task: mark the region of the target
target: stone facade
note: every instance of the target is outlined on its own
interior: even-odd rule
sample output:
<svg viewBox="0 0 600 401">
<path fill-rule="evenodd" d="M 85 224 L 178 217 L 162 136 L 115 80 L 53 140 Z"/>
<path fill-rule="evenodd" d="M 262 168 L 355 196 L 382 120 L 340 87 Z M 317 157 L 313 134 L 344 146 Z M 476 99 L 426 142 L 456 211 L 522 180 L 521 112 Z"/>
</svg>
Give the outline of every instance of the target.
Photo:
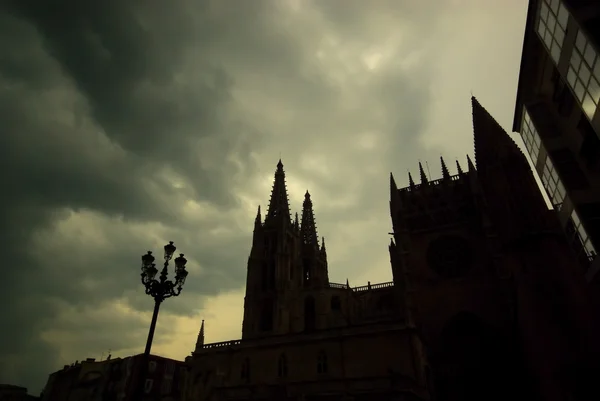
<svg viewBox="0 0 600 401">
<path fill-rule="evenodd" d="M 249 256 L 242 340 L 205 345 L 203 323 L 193 355 L 186 359 L 189 369 L 186 400 L 473 400 L 542 399 L 546 400 L 583 399 L 581 383 L 574 385 L 575 372 L 596 372 L 582 352 L 583 343 L 592 352 L 595 321 L 582 280 L 573 267 L 576 262 L 552 211 L 547 209 L 524 156 L 500 126 L 473 97 L 473 118 L 477 168 L 469 158 L 466 172 L 458 164 L 458 174 L 450 175 L 442 159 L 442 178 L 431 182 L 421 167 L 418 185 L 409 175 L 409 187 L 399 189 L 390 176 L 390 209 L 394 233 L 389 247 L 393 282 L 356 287 L 329 282 L 326 243 L 318 241 L 311 196 L 306 192 L 301 219 L 290 215 L 283 164 L 278 162 L 269 208 L 263 221 L 260 208 L 255 221 L 252 249 Z"/>
</svg>

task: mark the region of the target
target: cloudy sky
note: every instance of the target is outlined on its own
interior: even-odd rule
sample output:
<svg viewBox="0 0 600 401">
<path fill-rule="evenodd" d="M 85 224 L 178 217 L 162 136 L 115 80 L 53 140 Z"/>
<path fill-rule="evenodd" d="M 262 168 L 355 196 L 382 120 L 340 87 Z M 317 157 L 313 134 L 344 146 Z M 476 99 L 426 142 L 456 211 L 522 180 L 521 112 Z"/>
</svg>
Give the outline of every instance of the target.
<svg viewBox="0 0 600 401">
<path fill-rule="evenodd" d="M 400 186 L 407 185 L 407 169 L 416 172 L 418 160 L 427 161 L 433 178 L 440 178 L 439 158 L 442 153 L 455 172 L 454 160 L 472 152 L 471 91 L 505 128 L 511 129 L 527 0 L 191 0 L 89 0 L 13 0 L 0 5 L 0 152 L 4 190 L 0 199 L 0 238 L 4 251 L 0 296 L 0 381 L 28 386 L 33 394 L 41 391 L 49 373 L 68 363 L 109 352 L 122 357 L 143 351 L 153 304 L 139 282 L 140 255 L 150 248 L 159 254 L 165 242 L 172 239 L 189 260 L 189 277 L 182 295 L 164 304 L 152 352 L 182 360 L 193 348 L 201 319 L 206 319 L 206 341 L 211 342 L 240 338 L 246 261 L 257 205 L 267 205 L 275 167 L 280 155 L 285 166 L 292 209 L 299 212 L 305 189 L 311 190 L 319 233 L 327 238 L 331 281 L 360 285 L 391 280 L 387 249 L 390 228 L 388 172 L 393 171 Z"/>
</svg>

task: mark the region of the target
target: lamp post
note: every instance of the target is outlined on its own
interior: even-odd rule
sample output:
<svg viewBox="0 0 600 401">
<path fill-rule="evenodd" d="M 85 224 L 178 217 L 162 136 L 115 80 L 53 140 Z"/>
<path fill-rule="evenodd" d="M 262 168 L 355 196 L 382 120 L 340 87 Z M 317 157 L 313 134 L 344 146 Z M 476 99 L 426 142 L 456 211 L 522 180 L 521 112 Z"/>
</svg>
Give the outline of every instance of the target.
<svg viewBox="0 0 600 401">
<path fill-rule="evenodd" d="M 167 280 L 169 263 L 172 259 L 176 249 L 172 240 L 164 248 L 164 265 L 157 280 L 156 276 L 158 271 L 154 262 L 155 258 L 149 250 L 146 255 L 142 255 L 141 280 L 145 288 L 145 292 L 153 298 L 155 302 L 151 323 L 143 357 L 141 373 L 136 395 L 133 401 L 138 401 L 142 399 L 144 385 L 148 367 L 150 353 L 155 330 L 160 306 L 162 302 L 166 299 L 180 294 L 188 273 L 185 269 L 187 261 L 183 254 L 174 259 L 175 267 L 175 281 Z"/>
</svg>

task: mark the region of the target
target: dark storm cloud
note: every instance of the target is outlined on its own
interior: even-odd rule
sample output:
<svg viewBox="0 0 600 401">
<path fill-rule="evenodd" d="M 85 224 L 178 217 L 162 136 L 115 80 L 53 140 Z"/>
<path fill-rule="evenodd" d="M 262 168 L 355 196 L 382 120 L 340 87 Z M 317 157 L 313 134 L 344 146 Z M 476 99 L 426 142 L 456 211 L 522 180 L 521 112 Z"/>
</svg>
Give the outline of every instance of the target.
<svg viewBox="0 0 600 401">
<path fill-rule="evenodd" d="M 225 115 L 231 100 L 229 93 L 233 81 L 226 72 L 208 58 L 196 58 L 192 66 L 198 72 L 191 78 L 182 70 L 190 45 L 208 46 L 217 36 L 196 23 L 184 7 L 163 6 L 139 7 L 144 2 L 16 1 L 0 11 L 0 122 L 0 158 L 3 162 L 3 193 L 0 206 L 0 238 L 5 248 L 5 265 L 1 291 L 3 329 L 0 334 L 0 380 L 29 385 L 38 390 L 46 375 L 60 365 L 55 352 L 40 339 L 42 331 L 51 329 L 61 304 L 51 300 L 58 299 L 69 304 L 102 307 L 103 301 L 123 294 L 128 288 L 140 291 L 136 269 L 140 253 L 148 246 L 146 238 L 131 238 L 126 232 L 113 238 L 112 246 L 99 252 L 79 248 L 43 249 L 43 254 L 32 237 L 37 232 L 50 231 L 73 210 L 87 210 L 133 222 L 158 221 L 175 225 L 180 218 L 174 198 L 167 196 L 175 207 L 169 207 L 159 195 L 174 190 L 167 185 L 157 189 L 148 184 L 157 181 L 161 169 L 167 166 L 176 174 L 188 177 L 194 199 L 207 200 L 220 210 L 235 207 L 237 201 L 224 178 L 241 179 L 254 170 L 248 157 L 249 143 L 243 132 L 257 132 Z M 208 280 L 191 281 L 186 291 L 210 294 L 242 283 L 242 274 L 220 281 L 205 270 Z M 120 332 L 125 328 L 107 321 L 88 321 L 88 331 Z M 211 267 L 219 263 L 211 259 L 235 254 L 225 250 L 202 254 L 200 262 Z M 241 251 L 245 248 L 233 242 L 234 249 Z M 94 283 L 94 292 L 83 283 Z M 200 11 L 205 4 L 193 2 Z"/>
<path fill-rule="evenodd" d="M 250 243 L 251 220 L 242 209 L 241 188 L 254 197 L 257 184 L 272 173 L 279 149 L 287 153 L 283 161 L 299 174 L 287 181 L 311 176 L 321 195 L 315 199 L 319 221 L 332 232 L 343 217 L 367 215 L 378 209 L 386 219 L 387 186 L 374 179 L 381 171 L 360 172 L 373 161 L 373 154 L 353 146 L 362 132 L 373 131 L 385 145 L 378 157 L 397 163 L 419 147 L 414 137 L 422 130 L 428 95 L 419 89 L 427 83 L 427 68 L 416 74 L 391 65 L 361 82 L 351 76 L 342 80 L 348 59 L 332 60 L 332 66 L 315 61 L 315 52 L 329 36 L 355 47 L 358 55 L 387 35 L 379 19 L 411 2 L 373 2 L 366 9 L 363 2 L 314 2 L 321 26 L 294 20 L 281 10 L 287 2 L 250 1 L 13 1 L 0 14 L 0 158 L 3 162 L 3 195 L 0 199 L 0 238 L 5 250 L 4 279 L 0 281 L 0 297 L 4 329 L 0 333 L 0 380 L 28 385 L 37 391 L 48 373 L 67 362 L 41 338 L 59 341 L 74 359 L 110 348 L 130 349 L 143 346 L 147 322 L 101 312 L 122 297 L 132 309 L 148 311 L 151 302 L 140 289 L 138 270 L 140 253 L 171 238 L 189 258 L 191 274 L 182 297 L 164 305 L 163 311 L 175 315 L 194 314 L 201 308 L 204 297 L 240 287 L 245 277 L 244 265 Z M 319 178 L 301 160 L 312 153 L 329 154 L 334 173 Z M 327 208 L 327 202 L 352 195 L 358 199 L 346 208 Z M 199 203 L 199 213 L 187 210 L 190 198 Z M 264 205 L 269 193 L 257 193 Z M 274 160 L 257 162 L 265 154 Z M 344 109 L 347 99 L 357 103 Z M 230 233 L 220 237 L 218 229 Z M 372 203 L 375 195 L 382 205 Z"/>
</svg>

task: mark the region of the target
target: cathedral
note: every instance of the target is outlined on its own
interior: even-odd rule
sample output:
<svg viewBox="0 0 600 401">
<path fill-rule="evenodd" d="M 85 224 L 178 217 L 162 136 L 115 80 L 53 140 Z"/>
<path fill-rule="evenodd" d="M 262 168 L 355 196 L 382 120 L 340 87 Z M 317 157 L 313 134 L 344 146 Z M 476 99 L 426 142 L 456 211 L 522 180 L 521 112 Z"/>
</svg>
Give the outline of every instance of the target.
<svg viewBox="0 0 600 401">
<path fill-rule="evenodd" d="M 440 179 L 430 180 L 419 164 L 419 183 L 409 174 L 409 187 L 399 188 L 390 174 L 390 210 L 393 235 L 389 248 L 393 281 L 356 287 L 329 281 L 326 242 L 317 236 L 312 199 L 307 191 L 300 218 L 290 214 L 283 164 L 278 162 L 270 202 L 264 218 L 258 208 L 248 263 L 241 339 L 205 345 L 203 322 L 193 354 L 186 359 L 188 374 L 185 399 L 191 401 L 216 400 L 369 400 L 423 400 L 456 401 L 485 400 L 600 400 L 594 379 L 598 376 L 598 333 L 595 316 L 573 254 L 566 241 L 554 211 L 547 208 L 528 163 L 516 144 L 476 99 L 472 98 L 475 163 L 469 157 L 464 171 L 457 162 L 458 173 L 451 176 L 442 158 Z"/>
</svg>

